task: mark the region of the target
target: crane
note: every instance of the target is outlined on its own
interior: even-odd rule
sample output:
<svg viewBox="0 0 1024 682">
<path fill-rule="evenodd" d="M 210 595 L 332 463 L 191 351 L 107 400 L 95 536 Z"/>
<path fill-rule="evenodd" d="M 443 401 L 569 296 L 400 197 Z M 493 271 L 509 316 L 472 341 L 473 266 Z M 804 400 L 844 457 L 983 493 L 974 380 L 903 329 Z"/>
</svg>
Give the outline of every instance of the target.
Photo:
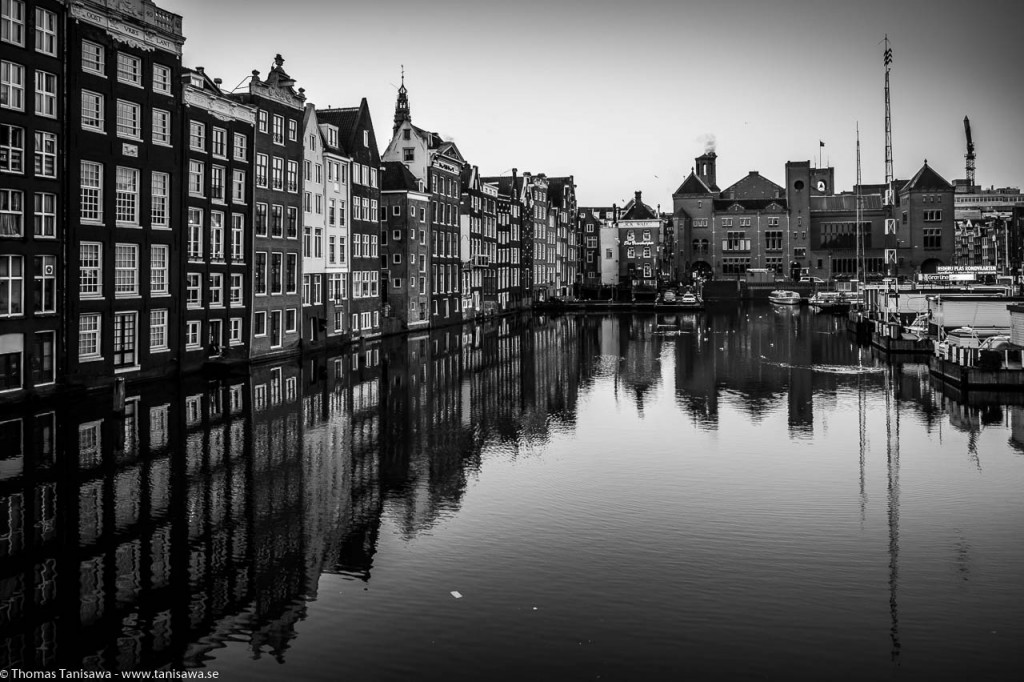
<svg viewBox="0 0 1024 682">
<path fill-rule="evenodd" d="M 966 160 L 966 177 L 968 186 L 973 188 L 975 184 L 975 149 L 971 133 L 969 118 L 965 114 L 964 125 L 966 135 L 967 151 L 965 156 Z"/>
</svg>

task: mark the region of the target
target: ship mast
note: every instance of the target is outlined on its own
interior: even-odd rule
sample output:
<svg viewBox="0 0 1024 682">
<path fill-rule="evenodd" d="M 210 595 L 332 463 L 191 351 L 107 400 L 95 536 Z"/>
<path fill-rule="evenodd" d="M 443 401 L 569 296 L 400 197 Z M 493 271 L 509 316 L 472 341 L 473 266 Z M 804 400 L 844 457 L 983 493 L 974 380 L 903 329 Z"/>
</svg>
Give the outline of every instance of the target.
<svg viewBox="0 0 1024 682">
<path fill-rule="evenodd" d="M 861 225 L 862 219 L 862 194 L 861 185 L 862 181 L 861 172 L 861 153 L 859 135 L 859 122 L 857 123 L 856 144 L 856 215 L 855 220 L 858 279 L 858 290 L 862 289 L 865 280 L 863 230 Z"/>
<path fill-rule="evenodd" d="M 885 238 L 886 272 L 891 277 L 895 277 L 898 272 L 897 264 L 898 260 L 897 250 L 898 244 L 896 233 L 896 222 L 893 217 L 894 211 L 895 196 L 892 153 L 891 128 L 890 83 L 890 69 L 892 61 L 892 51 L 886 34 L 884 38 L 883 60 L 885 68 L 885 85 L 884 90 L 885 112 L 885 192 L 884 196 Z"/>
</svg>

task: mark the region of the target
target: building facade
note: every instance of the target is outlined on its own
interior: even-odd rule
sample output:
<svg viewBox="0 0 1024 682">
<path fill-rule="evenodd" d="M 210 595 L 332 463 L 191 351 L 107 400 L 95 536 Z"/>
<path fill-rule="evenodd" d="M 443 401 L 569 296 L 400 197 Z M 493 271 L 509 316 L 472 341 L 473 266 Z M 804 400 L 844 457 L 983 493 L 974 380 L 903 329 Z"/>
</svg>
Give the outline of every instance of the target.
<svg viewBox="0 0 1024 682">
<path fill-rule="evenodd" d="M 0 402 L 22 401 L 27 393 L 48 392 L 56 383 L 66 340 L 63 332 L 64 296 L 69 283 L 65 278 L 62 245 L 70 232 L 64 211 L 64 171 L 68 150 L 63 101 L 66 3 L 50 0 L 3 2 L 0 71 Z"/>
<path fill-rule="evenodd" d="M 256 110 L 224 96 L 219 79 L 213 80 L 200 68 L 182 72 L 184 136 L 188 139 L 186 158 L 188 177 L 185 213 L 187 222 L 186 245 L 174 267 L 175 271 L 184 273 L 184 323 L 176 342 L 184 371 L 197 369 L 210 359 L 240 359 L 249 357 L 252 278 L 253 177 L 251 168 Z M 161 247 L 153 247 L 151 260 L 155 268 L 160 262 Z"/>
<path fill-rule="evenodd" d="M 302 187 L 303 143 L 301 134 L 306 96 L 294 88 L 295 82 L 283 69 L 284 59 L 278 54 L 266 80 L 262 80 L 254 69 L 246 91 L 232 96 L 236 101 L 256 108 L 256 129 L 254 135 L 254 212 L 252 312 L 250 358 L 268 359 L 297 352 L 300 348 L 301 276 L 301 243 L 299 238 L 302 209 Z"/>
<path fill-rule="evenodd" d="M 431 208 L 430 195 L 426 192 L 422 182 L 415 178 L 406 166 L 398 161 L 384 162 L 383 183 L 381 193 L 382 210 L 385 216 L 382 226 L 382 264 L 385 273 L 382 277 L 382 299 L 384 311 L 384 332 L 389 333 L 426 328 L 430 322 L 429 280 L 431 271 L 431 258 L 429 238 L 429 213 Z"/>
<path fill-rule="evenodd" d="M 180 17 L 160 9 L 147 0 L 130 0 L 117 4 L 87 0 L 70 5 L 65 90 L 76 95 L 67 101 L 67 126 L 75 141 L 69 152 L 67 186 L 80 188 L 68 196 L 67 273 L 67 304 L 66 376 L 69 383 L 96 384 L 122 378 L 127 380 L 168 375 L 180 371 L 176 331 L 185 328 L 182 316 L 179 230 L 184 223 L 182 90 L 178 81 L 183 40 Z"/>
</svg>

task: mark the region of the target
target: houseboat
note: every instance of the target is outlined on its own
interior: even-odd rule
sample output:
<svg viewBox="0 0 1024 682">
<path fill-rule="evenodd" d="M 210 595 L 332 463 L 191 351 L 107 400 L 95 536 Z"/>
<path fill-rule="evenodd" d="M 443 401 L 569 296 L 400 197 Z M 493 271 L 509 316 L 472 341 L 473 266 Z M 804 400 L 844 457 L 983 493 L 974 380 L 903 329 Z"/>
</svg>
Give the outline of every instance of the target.
<svg viewBox="0 0 1024 682">
<path fill-rule="evenodd" d="M 813 295 L 808 302 L 811 307 L 818 312 L 829 313 L 844 313 L 850 310 L 850 301 L 845 298 L 841 293 L 832 291 L 822 291 Z"/>
<path fill-rule="evenodd" d="M 799 305 L 801 301 L 799 293 L 789 290 L 773 290 L 769 295 L 769 301 L 774 304 L 785 305 Z"/>
</svg>

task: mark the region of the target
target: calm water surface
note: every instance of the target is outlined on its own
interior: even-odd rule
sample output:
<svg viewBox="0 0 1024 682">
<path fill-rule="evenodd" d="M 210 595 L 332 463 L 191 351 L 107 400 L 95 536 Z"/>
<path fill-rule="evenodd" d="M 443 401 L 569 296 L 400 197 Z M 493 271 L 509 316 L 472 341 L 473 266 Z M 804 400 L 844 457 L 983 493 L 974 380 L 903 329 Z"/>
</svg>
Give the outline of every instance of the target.
<svg viewBox="0 0 1024 682">
<path fill-rule="evenodd" d="M 377 343 L 350 355 L 256 368 L 250 376 L 151 388 L 134 396 L 124 419 L 111 417 L 107 400 L 0 418 L 0 638 L 0 669 L 209 667 L 229 679 L 677 679 L 681 676 L 728 679 L 1013 679 L 1024 665 L 1024 410 L 1020 396 L 954 396 L 935 385 L 921 363 L 888 364 L 847 337 L 841 319 L 755 304 L 663 319 L 652 315 L 510 319 Z"/>
</svg>

